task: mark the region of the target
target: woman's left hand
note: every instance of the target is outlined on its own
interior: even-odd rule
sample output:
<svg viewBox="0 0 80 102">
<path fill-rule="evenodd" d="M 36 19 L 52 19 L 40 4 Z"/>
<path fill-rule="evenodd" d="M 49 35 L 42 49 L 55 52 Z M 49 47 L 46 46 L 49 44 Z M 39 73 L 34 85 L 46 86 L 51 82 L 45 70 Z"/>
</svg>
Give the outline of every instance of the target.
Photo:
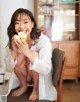
<svg viewBox="0 0 80 102">
<path fill-rule="evenodd" d="M 18 47 L 23 54 L 28 58 L 31 63 L 33 63 L 35 59 L 35 57 L 38 57 L 38 53 L 30 50 L 29 47 L 28 43 L 25 41 L 21 39 L 22 40 L 17 41 L 19 40 L 16 41 L 15 39 L 15 42 Z"/>
<path fill-rule="evenodd" d="M 27 42 L 22 39 L 21 40 L 17 41 L 19 40 L 14 40 L 16 44 L 20 50 L 24 55 L 27 55 L 30 50 L 29 51 L 29 47 L 27 43 Z"/>
</svg>

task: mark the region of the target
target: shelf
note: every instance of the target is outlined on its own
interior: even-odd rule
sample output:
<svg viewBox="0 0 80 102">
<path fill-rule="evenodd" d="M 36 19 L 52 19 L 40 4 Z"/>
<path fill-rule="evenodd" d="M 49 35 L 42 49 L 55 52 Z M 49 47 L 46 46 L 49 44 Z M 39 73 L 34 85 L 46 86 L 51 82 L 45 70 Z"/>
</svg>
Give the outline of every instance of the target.
<svg viewBox="0 0 80 102">
<path fill-rule="evenodd" d="M 46 2 L 39 2 L 39 5 L 48 5 L 49 6 L 56 5 L 60 4 L 59 5 L 72 4 L 79 3 L 80 1 L 75 1 L 77 2 L 54 2 L 50 3 Z"/>
<path fill-rule="evenodd" d="M 69 35 L 74 37 L 73 38 L 73 39 L 78 40 L 80 40 L 80 3 L 78 1 L 74 2 L 62 2 L 60 1 L 59 3 L 59 0 L 53 0 L 56 1 L 51 3 L 47 2 L 39 2 L 40 0 L 35 0 L 36 1 L 35 5 L 36 9 L 36 17 L 35 15 L 37 22 L 37 24 L 39 28 L 42 27 L 44 27 L 46 31 L 45 31 L 47 36 L 51 39 L 52 35 L 54 37 L 60 36 L 62 36 L 63 39 L 64 33 L 67 34 L 66 37 L 69 38 Z M 47 0 L 42 0 L 40 1 L 49 1 Z M 59 39 L 59 37 L 58 38 L 58 40 L 60 40 L 62 39 Z M 56 35 L 57 34 L 59 35 Z"/>
<path fill-rule="evenodd" d="M 40 14 L 38 15 L 49 16 L 59 16 L 57 15 L 64 16 L 80 16 L 80 14 L 71 15 L 69 14 L 60 14 L 56 15 L 52 14 Z"/>
</svg>

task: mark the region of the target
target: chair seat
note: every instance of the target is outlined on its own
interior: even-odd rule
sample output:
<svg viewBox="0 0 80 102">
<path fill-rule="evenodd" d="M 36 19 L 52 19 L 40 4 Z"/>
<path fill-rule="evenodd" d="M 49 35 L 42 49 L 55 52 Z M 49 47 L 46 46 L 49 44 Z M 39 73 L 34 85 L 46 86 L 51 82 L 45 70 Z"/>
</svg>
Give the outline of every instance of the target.
<svg viewBox="0 0 80 102">
<path fill-rule="evenodd" d="M 12 97 L 11 95 L 14 90 L 12 90 L 7 99 L 7 102 L 33 102 L 28 100 L 28 99 L 32 91 L 32 87 L 29 87 L 27 91 L 22 95 L 18 97 Z M 35 100 L 37 101 L 33 101 L 36 102 L 52 102 L 48 100 Z"/>
<path fill-rule="evenodd" d="M 28 88 L 28 90 L 22 95 L 20 97 L 12 97 L 12 93 L 14 90 L 11 91 L 11 93 L 9 95 L 7 100 L 8 102 L 26 102 L 26 100 L 28 100 L 28 98 L 30 94 L 32 89 L 31 87 L 30 88 Z M 16 89 L 15 89 L 16 90 Z M 28 101 L 27 102 L 28 102 Z"/>
</svg>

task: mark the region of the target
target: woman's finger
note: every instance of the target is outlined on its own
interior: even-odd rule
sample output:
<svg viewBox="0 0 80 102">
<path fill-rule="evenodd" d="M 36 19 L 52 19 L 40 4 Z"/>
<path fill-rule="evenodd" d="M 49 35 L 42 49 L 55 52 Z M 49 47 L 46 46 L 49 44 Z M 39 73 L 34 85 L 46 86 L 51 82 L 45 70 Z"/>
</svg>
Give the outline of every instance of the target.
<svg viewBox="0 0 80 102">
<path fill-rule="evenodd" d="M 15 44 L 20 48 L 21 46 L 21 42 L 16 40 L 14 40 Z"/>
<path fill-rule="evenodd" d="M 23 49 L 23 48 L 27 47 L 27 43 L 26 42 L 22 40 L 18 41 L 15 40 L 15 42 L 19 48 L 19 49 Z"/>
</svg>

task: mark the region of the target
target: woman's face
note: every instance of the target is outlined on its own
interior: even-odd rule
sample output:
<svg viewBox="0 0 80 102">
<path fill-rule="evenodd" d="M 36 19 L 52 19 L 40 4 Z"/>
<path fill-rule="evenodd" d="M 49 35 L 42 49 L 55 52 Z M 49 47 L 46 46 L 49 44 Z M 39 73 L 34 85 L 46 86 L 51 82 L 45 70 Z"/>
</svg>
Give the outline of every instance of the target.
<svg viewBox="0 0 80 102">
<path fill-rule="evenodd" d="M 29 16 L 24 13 L 20 14 L 19 14 L 16 22 L 15 23 L 15 29 L 16 33 L 21 32 L 23 32 L 27 34 L 27 35 L 31 35 L 30 34 L 34 25 L 34 22 L 32 22 Z"/>
</svg>

